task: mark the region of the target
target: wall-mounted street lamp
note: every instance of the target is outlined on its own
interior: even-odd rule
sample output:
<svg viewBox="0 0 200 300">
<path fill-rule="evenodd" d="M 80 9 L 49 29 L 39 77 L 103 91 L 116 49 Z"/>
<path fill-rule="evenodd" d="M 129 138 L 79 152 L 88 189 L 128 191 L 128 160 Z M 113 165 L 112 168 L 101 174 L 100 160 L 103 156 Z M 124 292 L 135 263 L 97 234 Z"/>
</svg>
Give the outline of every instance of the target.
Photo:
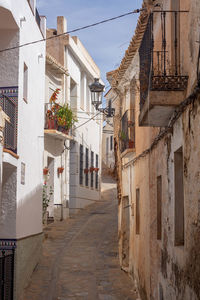
<svg viewBox="0 0 200 300">
<path fill-rule="evenodd" d="M 95 80 L 89 87 L 91 94 L 91 99 L 92 105 L 94 105 L 96 109 L 97 110 L 103 113 L 108 117 L 113 117 L 114 115 L 115 109 L 111 107 L 111 102 L 110 102 L 108 107 L 104 108 L 102 108 L 98 107 L 102 104 L 102 101 L 103 93 L 105 86 L 100 83 L 98 78 L 93 79 Z"/>
</svg>

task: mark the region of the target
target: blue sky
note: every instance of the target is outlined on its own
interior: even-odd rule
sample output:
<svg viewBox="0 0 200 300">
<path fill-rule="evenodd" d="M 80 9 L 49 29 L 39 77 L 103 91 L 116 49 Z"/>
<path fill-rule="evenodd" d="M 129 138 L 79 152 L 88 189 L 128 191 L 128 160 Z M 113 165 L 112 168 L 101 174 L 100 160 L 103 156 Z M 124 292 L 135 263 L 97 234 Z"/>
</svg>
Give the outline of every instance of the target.
<svg viewBox="0 0 200 300">
<path fill-rule="evenodd" d="M 101 70 L 101 77 L 107 87 L 109 82 L 106 82 L 106 72 L 116 69 L 119 65 L 134 33 L 136 24 L 137 24 L 138 14 L 134 14 L 108 23 L 77 32 L 76 34 Z M 142 0 L 100 0 L 96 1 L 92 0 L 46 0 L 37 0 L 37 6 L 40 14 L 47 16 L 47 26 L 50 28 L 56 28 L 56 16 L 65 16 L 68 23 L 68 31 L 78 27 L 83 26 L 125 13 L 141 7 L 142 5 Z"/>
</svg>

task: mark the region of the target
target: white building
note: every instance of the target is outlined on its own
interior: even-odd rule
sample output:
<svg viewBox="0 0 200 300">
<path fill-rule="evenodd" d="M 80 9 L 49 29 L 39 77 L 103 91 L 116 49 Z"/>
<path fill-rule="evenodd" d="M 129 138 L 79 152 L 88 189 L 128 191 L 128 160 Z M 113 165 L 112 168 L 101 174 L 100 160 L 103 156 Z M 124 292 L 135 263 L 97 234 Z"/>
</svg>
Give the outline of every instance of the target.
<svg viewBox="0 0 200 300">
<path fill-rule="evenodd" d="M 47 210 L 48 212 L 48 220 L 60 221 L 67 218 L 69 214 L 68 201 L 69 203 L 69 141 L 71 137 L 59 127 L 55 120 L 49 122 L 47 115 L 47 112 L 53 108 L 54 104 L 49 102 L 56 89 L 59 89 L 56 102 L 61 106 L 67 104 L 67 91 L 64 84 L 68 75 L 68 72 L 66 68 L 47 52 L 46 56 L 46 81 L 45 104 L 45 119 L 44 142 L 44 172 L 47 167 L 46 175 L 44 174 L 45 192 L 48 196 L 52 190 L 53 194 L 51 195 L 49 205 Z M 59 47 L 59 41 L 57 38 L 57 47 Z M 47 50 L 48 52 L 48 41 L 47 43 Z"/>
<path fill-rule="evenodd" d="M 108 170 L 113 171 L 115 166 L 114 144 L 113 119 L 113 117 L 106 119 L 105 124 L 103 127 L 102 146 L 102 161 L 107 168 Z M 109 105 L 110 102 L 112 107 L 113 103 L 112 105 L 113 99 L 113 93 L 111 89 L 103 96 L 106 98 L 106 106 L 110 106 Z"/>
<path fill-rule="evenodd" d="M 64 81 L 63 90 L 66 94 L 66 102 L 69 103 L 76 116 L 78 121 L 75 125 L 76 129 L 73 130 L 73 141 L 70 142 L 70 166 L 66 161 L 65 170 L 70 172 L 70 186 L 68 191 L 68 180 L 66 181 L 65 186 L 64 198 L 63 203 L 69 206 L 70 213 L 76 212 L 87 205 L 99 200 L 100 196 L 100 184 L 101 164 L 102 120 L 101 113 L 94 117 L 98 113 L 91 104 L 90 93 L 88 85 L 94 81 L 94 78 L 100 78 L 100 71 L 87 51 L 77 37 L 72 37 L 69 35 L 64 35 L 56 39 L 49 39 L 47 43 L 48 53 L 67 69 L 69 76 L 66 76 Z M 48 29 L 47 34 L 48 37 L 55 36 L 67 32 L 67 23 L 65 17 L 57 17 L 57 29 Z M 87 120 L 89 122 L 83 125 Z M 94 119 L 89 121 L 93 117 Z"/>
<path fill-rule="evenodd" d="M 10 50 L 0 51 L 0 105 L 10 118 L 10 123 L 6 123 L 5 134 L 5 140 L 3 152 L 3 168 L 2 189 L 0 205 L 0 266 L 3 265 L 7 272 L 1 272 L 3 285 L 2 290 L 6 289 L 8 299 L 12 298 L 17 299 L 22 295 L 22 291 L 38 261 L 40 253 L 42 240 L 42 190 L 43 178 L 42 171 L 43 167 L 44 129 L 44 106 L 45 84 L 45 42 L 41 42 Z M 0 0 L 0 50 L 11 48 L 44 38 L 46 30 L 45 17 L 40 17 L 36 8 L 36 0 Z"/>
</svg>

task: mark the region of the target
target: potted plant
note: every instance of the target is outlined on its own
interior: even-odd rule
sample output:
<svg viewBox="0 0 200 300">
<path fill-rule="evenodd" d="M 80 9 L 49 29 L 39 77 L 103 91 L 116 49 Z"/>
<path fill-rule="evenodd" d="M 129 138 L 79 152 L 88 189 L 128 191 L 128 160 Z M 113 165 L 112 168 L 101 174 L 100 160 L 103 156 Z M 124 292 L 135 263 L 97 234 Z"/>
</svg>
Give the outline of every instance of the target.
<svg viewBox="0 0 200 300">
<path fill-rule="evenodd" d="M 58 174 L 62 174 L 64 170 L 64 167 L 58 167 L 57 172 L 58 170 Z"/>
<path fill-rule="evenodd" d="M 84 174 L 88 174 L 89 170 L 90 169 L 85 168 L 84 170 Z"/>
<path fill-rule="evenodd" d="M 94 166 L 90 167 L 90 172 L 93 172 L 94 171 L 94 167 L 92 167 Z"/>
<path fill-rule="evenodd" d="M 128 138 L 127 137 L 124 131 L 121 131 L 120 134 L 120 139 L 124 141 Z"/>
<path fill-rule="evenodd" d="M 134 141 L 130 140 L 128 142 L 128 146 L 130 149 L 134 148 Z"/>
<path fill-rule="evenodd" d="M 43 175 L 47 175 L 49 171 L 49 170 L 46 166 L 43 170 Z"/>
<path fill-rule="evenodd" d="M 74 114 L 68 105 L 69 104 L 61 106 L 60 106 L 58 110 L 56 112 L 57 124 L 66 132 L 70 131 L 69 130 L 74 124 L 77 120 Z"/>
<path fill-rule="evenodd" d="M 95 169 L 94 167 L 94 171 L 97 172 L 99 171 L 99 168 L 96 167 Z"/>
</svg>

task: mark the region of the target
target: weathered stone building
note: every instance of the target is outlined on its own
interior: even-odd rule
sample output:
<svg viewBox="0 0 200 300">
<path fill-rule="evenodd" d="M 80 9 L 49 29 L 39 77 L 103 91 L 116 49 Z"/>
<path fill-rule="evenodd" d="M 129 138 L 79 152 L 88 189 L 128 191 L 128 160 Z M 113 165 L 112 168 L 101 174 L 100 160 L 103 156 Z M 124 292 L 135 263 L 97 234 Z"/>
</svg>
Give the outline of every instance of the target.
<svg viewBox="0 0 200 300">
<path fill-rule="evenodd" d="M 200 2 L 195 0 L 179 1 L 164 0 L 162 1 L 144 1 L 143 10 L 140 15 L 136 30 L 119 68 L 107 74 L 108 79 L 111 84 L 113 93 L 117 98 L 115 102 L 117 109 L 114 119 L 115 154 L 117 160 L 118 180 L 119 215 L 119 249 L 121 266 L 137 279 L 142 299 L 200 299 L 200 278 L 200 246 L 199 242 L 200 226 L 200 204 L 199 200 L 200 164 L 200 144 L 199 132 L 200 110 L 200 89 L 199 62 L 200 58 L 199 31 Z"/>
</svg>

